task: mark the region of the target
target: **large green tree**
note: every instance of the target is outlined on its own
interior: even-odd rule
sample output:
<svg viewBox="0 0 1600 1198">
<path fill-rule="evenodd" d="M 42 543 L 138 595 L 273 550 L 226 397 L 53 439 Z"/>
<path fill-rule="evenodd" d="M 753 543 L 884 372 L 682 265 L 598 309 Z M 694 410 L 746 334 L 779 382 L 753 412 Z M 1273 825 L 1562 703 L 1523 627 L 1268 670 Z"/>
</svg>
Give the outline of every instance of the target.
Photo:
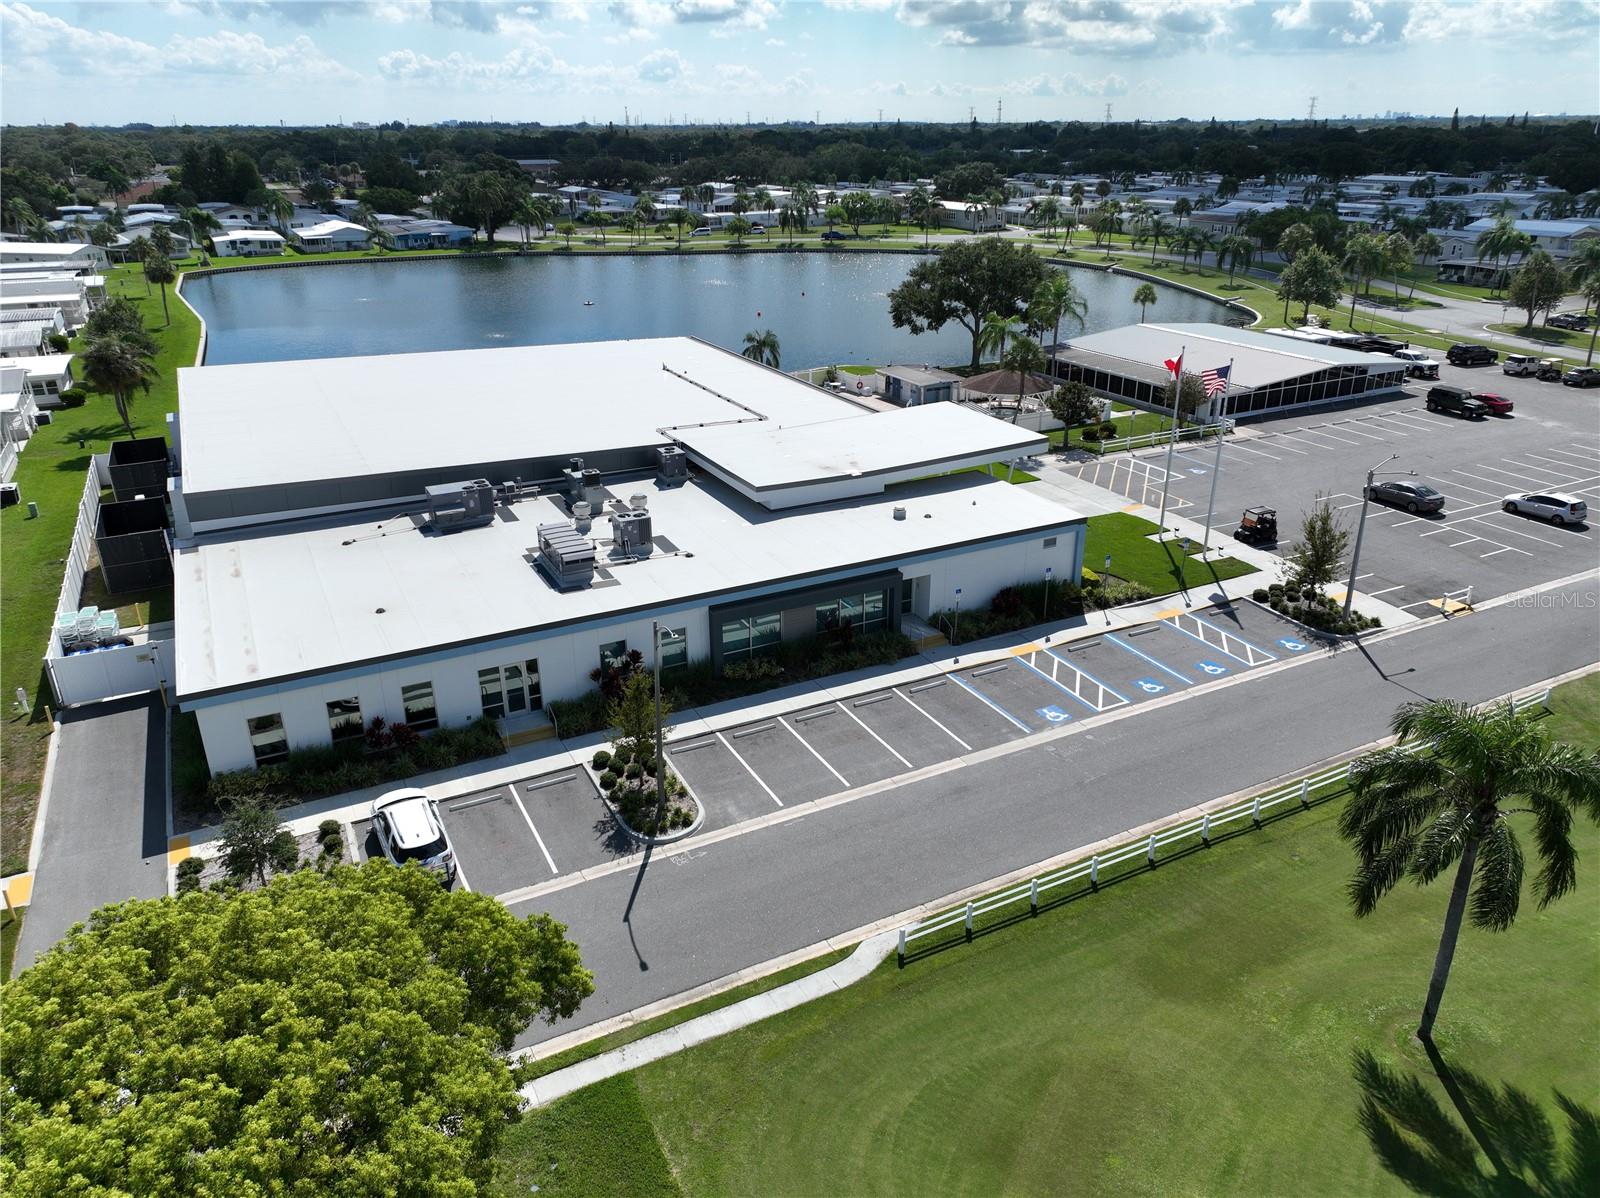
<svg viewBox="0 0 1600 1198">
<path fill-rule="evenodd" d="M 889 292 L 890 312 L 894 327 L 908 329 L 914 334 L 936 331 L 951 321 L 960 325 L 972 337 L 970 365 L 975 368 L 979 360 L 979 337 L 985 317 L 991 313 L 1020 316 L 1051 269 L 1026 246 L 996 238 L 977 238 L 956 243 L 942 250 L 937 258 L 916 263 L 904 282 Z"/>
<path fill-rule="evenodd" d="M 536 1016 L 551 1022 L 574 1013 L 593 985 L 562 925 L 542 914 L 520 919 L 487 895 L 445 889 L 427 870 L 373 863 L 282 876 L 260 891 L 238 894 L 195 892 L 178 899 L 136 900 L 100 909 L 3 990 L 3 1154 L 7 1191 L 18 1194 L 463 1195 L 480 1192 L 489 1181 L 496 1144 L 519 1110 L 515 1081 L 502 1053 Z"/>
<path fill-rule="evenodd" d="M 1278 292 L 1285 305 L 1284 320 L 1288 321 L 1288 309 L 1291 302 L 1299 302 L 1303 304 L 1302 320 L 1307 315 L 1312 304 L 1330 308 L 1338 304 L 1342 289 L 1339 267 L 1329 255 L 1317 246 L 1312 245 L 1302 249 L 1279 276 Z"/>
<path fill-rule="evenodd" d="M 130 436 L 134 434 L 130 406 L 133 393 L 136 389 L 148 393 L 159 371 L 155 365 L 155 348 L 147 335 L 125 331 L 115 331 L 89 339 L 78 357 L 85 380 L 98 390 L 112 393 L 117 412 Z"/>
<path fill-rule="evenodd" d="M 1524 855 L 1514 824 L 1527 818 L 1541 866 L 1532 883 L 1532 894 L 1541 909 L 1570 891 L 1576 883 L 1577 854 L 1570 837 L 1576 814 L 1600 821 L 1600 755 L 1551 741 L 1542 723 L 1518 716 L 1507 704 L 1480 711 L 1452 699 L 1407 703 L 1397 711 L 1390 726 L 1399 743 L 1357 759 L 1349 774 L 1352 796 L 1338 818 L 1341 835 L 1355 847 L 1358 863 L 1348 891 L 1357 916 L 1369 916 L 1393 887 L 1408 876 L 1421 886 L 1432 882 L 1454 867 L 1454 879 L 1417 1036 L 1430 1040 L 1464 917 L 1484 931 L 1505 931 L 1517 917 L 1523 885 Z"/>
<path fill-rule="evenodd" d="M 1535 249 L 1514 272 L 1508 290 L 1508 297 L 1512 305 L 1526 310 L 1528 317 L 1525 327 L 1531 329 L 1539 312 L 1551 308 L 1563 298 L 1568 288 L 1568 276 L 1546 250 Z"/>
</svg>

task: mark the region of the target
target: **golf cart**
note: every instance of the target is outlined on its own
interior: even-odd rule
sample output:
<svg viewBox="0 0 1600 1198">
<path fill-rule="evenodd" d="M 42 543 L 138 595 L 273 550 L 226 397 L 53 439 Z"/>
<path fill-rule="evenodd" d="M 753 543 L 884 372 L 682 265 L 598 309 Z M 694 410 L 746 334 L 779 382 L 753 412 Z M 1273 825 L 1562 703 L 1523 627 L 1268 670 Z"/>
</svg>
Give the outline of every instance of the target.
<svg viewBox="0 0 1600 1198">
<path fill-rule="evenodd" d="M 1278 536 L 1278 523 L 1275 509 L 1260 507 L 1250 507 L 1243 512 L 1239 526 L 1233 534 L 1235 539 L 1248 544 L 1259 545 L 1276 543 Z"/>
<path fill-rule="evenodd" d="M 1539 361 L 1535 374 L 1536 379 L 1540 381 L 1560 381 L 1566 367 L 1565 361 L 1558 358 L 1546 358 Z"/>
</svg>

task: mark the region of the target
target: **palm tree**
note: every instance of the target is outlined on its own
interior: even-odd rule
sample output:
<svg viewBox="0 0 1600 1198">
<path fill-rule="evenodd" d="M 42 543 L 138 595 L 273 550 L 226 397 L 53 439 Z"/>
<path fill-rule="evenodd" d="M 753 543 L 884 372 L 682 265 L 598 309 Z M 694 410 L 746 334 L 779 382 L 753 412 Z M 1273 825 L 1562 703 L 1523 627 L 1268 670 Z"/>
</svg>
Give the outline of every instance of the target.
<svg viewBox="0 0 1600 1198">
<path fill-rule="evenodd" d="M 114 332 L 90 339 L 79 356 L 85 379 L 97 389 L 111 392 L 118 413 L 129 435 L 135 434 L 131 421 L 130 402 L 136 388 L 148 393 L 153 379 L 160 376 L 155 364 L 155 346 L 146 335 L 122 332 Z"/>
<path fill-rule="evenodd" d="M 1397 302 L 1399 297 L 1399 274 L 1411 271 L 1414 260 L 1415 248 L 1410 240 L 1402 233 L 1394 232 L 1382 241 L 1382 246 L 1386 267 L 1392 278 Z"/>
<path fill-rule="evenodd" d="M 1384 248 L 1380 238 L 1370 234 L 1358 234 L 1350 239 L 1346 246 L 1342 267 L 1352 278 L 1352 299 L 1350 319 L 1351 328 L 1355 328 L 1355 309 L 1358 295 L 1364 282 L 1370 290 L 1370 279 L 1385 269 L 1386 263 Z"/>
<path fill-rule="evenodd" d="M 184 210 L 183 221 L 188 228 L 197 250 L 203 250 L 205 240 L 209 235 L 222 229 L 221 223 L 210 211 L 197 207 L 192 207 Z"/>
<path fill-rule="evenodd" d="M 1035 225 L 1044 227 L 1046 239 L 1052 238 L 1054 229 L 1059 222 L 1061 215 L 1061 206 L 1059 200 L 1049 195 L 1035 201 L 1031 206 Z"/>
<path fill-rule="evenodd" d="M 1004 357 L 1007 340 L 1015 335 L 1021 335 L 1022 323 L 1016 314 L 991 313 L 985 316 L 977 336 L 976 350 L 980 355 L 991 349 L 995 350 L 997 359 Z"/>
<path fill-rule="evenodd" d="M 1173 206 L 1173 214 L 1181 227 L 1184 221 L 1193 212 L 1193 203 L 1186 197 L 1178 197 Z"/>
<path fill-rule="evenodd" d="M 756 362 L 776 369 L 780 368 L 780 344 L 776 334 L 770 329 L 749 331 L 744 338 L 744 346 L 740 354 Z"/>
<path fill-rule="evenodd" d="M 1181 228 L 1169 238 L 1168 245 L 1169 251 L 1177 250 L 1180 254 L 1181 268 L 1186 270 L 1188 257 L 1193 251 L 1194 230 L 1190 228 Z"/>
<path fill-rule="evenodd" d="M 1413 240 L 1413 252 L 1418 265 L 1425 266 L 1429 258 L 1439 256 L 1442 252 L 1443 247 L 1441 241 L 1437 235 L 1428 231 L 1423 231 Z M 1413 279 L 1410 295 L 1414 296 L 1417 281 Z"/>
<path fill-rule="evenodd" d="M 1216 245 L 1216 240 L 1213 234 L 1201 229 L 1191 228 L 1191 244 L 1196 256 L 1197 266 L 1203 273 L 1203 260 L 1206 253 L 1212 251 Z"/>
<path fill-rule="evenodd" d="M 148 282 L 158 284 L 161 292 L 164 320 L 165 325 L 170 326 L 170 317 L 167 298 L 167 285 L 176 281 L 177 272 L 169 259 L 159 255 L 151 255 L 144 263 L 143 272 Z"/>
<path fill-rule="evenodd" d="M 1581 290 L 1586 303 L 1586 308 L 1600 304 L 1600 277 L 1590 277 L 1583 285 Z M 1597 321 L 1591 332 L 1591 340 L 1587 352 L 1585 365 L 1592 364 L 1595 352 L 1597 335 L 1600 335 L 1600 321 Z"/>
<path fill-rule="evenodd" d="M 1082 183 L 1075 181 L 1071 186 L 1068 193 L 1069 201 L 1077 214 L 1080 224 L 1082 210 L 1084 206 L 1086 197 L 1085 189 Z"/>
<path fill-rule="evenodd" d="M 1229 286 L 1233 286 L 1236 269 L 1249 270 L 1255 251 L 1254 243 L 1249 238 L 1236 234 L 1223 238 L 1217 249 L 1219 269 L 1225 259 L 1229 273 Z"/>
<path fill-rule="evenodd" d="M 1059 328 L 1064 318 L 1075 322 L 1080 329 L 1084 329 L 1087 303 L 1064 271 L 1053 270 L 1050 276 L 1038 286 L 1028 306 L 1028 319 L 1033 326 L 1041 330 L 1047 328 L 1052 330 L 1052 344 L 1050 354 L 1051 377 L 1055 376 L 1056 347 L 1059 343 Z"/>
<path fill-rule="evenodd" d="M 1173 227 L 1162 217 L 1158 214 L 1152 214 L 1146 223 L 1145 230 L 1151 244 L 1151 262 L 1154 262 L 1158 248 L 1164 243 L 1170 243 L 1173 233 Z"/>
<path fill-rule="evenodd" d="M 1144 323 L 1147 306 L 1155 304 L 1158 299 L 1158 293 L 1152 284 L 1145 282 L 1138 287 L 1133 294 L 1132 298 L 1135 303 L 1139 304 L 1141 310 L 1140 323 Z"/>
<path fill-rule="evenodd" d="M 6 197 L 4 204 L 4 221 L 10 223 L 19 237 L 26 237 L 28 233 L 39 221 L 37 213 L 25 199 L 16 196 Z"/>
<path fill-rule="evenodd" d="M 1508 704 L 1480 712 L 1452 699 L 1409 703 L 1398 710 L 1390 726 L 1401 744 L 1364 755 L 1353 764 L 1350 776 L 1352 798 L 1339 816 L 1339 831 L 1356 849 L 1359 864 L 1347 890 L 1358 917 L 1365 917 L 1406 874 L 1423 886 L 1457 866 L 1438 950 L 1417 1036 L 1430 1042 L 1468 899 L 1473 927 L 1503 932 L 1517 916 L 1523 873 L 1523 852 L 1508 816 L 1530 814 L 1541 867 L 1531 889 L 1541 909 L 1574 887 L 1577 855 L 1569 837 L 1573 814 L 1579 811 L 1600 822 L 1600 753 L 1586 755 L 1573 746 L 1552 743 L 1543 725 L 1517 716 Z"/>
<path fill-rule="evenodd" d="M 1009 347 L 1002 355 L 1001 364 L 1003 369 L 1017 372 L 1018 380 L 1017 405 L 1012 416 L 1015 425 L 1020 415 L 1022 400 L 1030 376 L 1035 374 L 1045 366 L 1046 362 L 1043 352 L 1037 342 L 1025 335 L 1017 334 L 1013 338 Z"/>
<path fill-rule="evenodd" d="M 1589 281 L 1600 278 L 1600 238 L 1585 238 L 1575 242 L 1568 264 L 1574 286 L 1581 291 Z"/>
<path fill-rule="evenodd" d="M 795 242 L 807 226 L 807 218 L 801 207 L 793 203 L 784 205 L 779 211 L 778 217 L 780 231 L 791 236 L 791 243 Z"/>
</svg>

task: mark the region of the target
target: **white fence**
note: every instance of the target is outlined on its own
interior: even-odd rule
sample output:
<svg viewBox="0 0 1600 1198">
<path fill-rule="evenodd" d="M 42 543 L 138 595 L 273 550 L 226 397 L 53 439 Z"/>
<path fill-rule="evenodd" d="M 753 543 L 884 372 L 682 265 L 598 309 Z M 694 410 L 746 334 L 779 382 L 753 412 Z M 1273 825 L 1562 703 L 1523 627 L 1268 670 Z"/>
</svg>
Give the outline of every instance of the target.
<svg viewBox="0 0 1600 1198">
<path fill-rule="evenodd" d="M 107 647 L 84 653 L 66 654 L 52 624 L 44 661 L 58 708 L 82 705 L 125 694 L 149 692 L 171 682 L 174 655 L 172 635 L 135 634 L 133 644 Z M 91 563 L 103 481 L 108 473 L 108 454 L 95 455 L 86 477 L 56 608 L 57 613 L 79 610 L 84 579 Z"/>
<path fill-rule="evenodd" d="M 1178 430 L 1175 437 L 1171 431 L 1160 431 L 1134 436 L 1112 438 L 1082 447 L 1094 452 L 1105 453 L 1164 445 L 1173 440 L 1180 442 L 1199 439 L 1215 434 L 1219 426 L 1212 425 L 1187 425 Z M 1231 432 L 1231 421 L 1222 426 L 1222 433 Z"/>
<path fill-rule="evenodd" d="M 1347 762 L 1226 808 L 1169 826 L 1139 840 L 1016 885 L 921 922 L 901 927 L 898 934 L 898 959 L 903 966 L 910 945 L 917 940 L 961 928 L 967 937 L 972 936 L 975 918 L 1026 902 L 1036 915 L 1042 894 L 1086 879 L 1092 887 L 1098 885 L 1102 870 L 1142 859 L 1151 868 L 1157 863 L 1159 850 L 1197 837 L 1206 846 L 1219 829 L 1248 819 L 1252 826 L 1260 826 L 1263 814 L 1288 803 L 1309 808 L 1313 794 L 1326 787 L 1348 781 L 1352 763 Z M 1507 702 L 1514 714 L 1536 707 L 1548 710 L 1550 688 L 1493 702 Z"/>
</svg>

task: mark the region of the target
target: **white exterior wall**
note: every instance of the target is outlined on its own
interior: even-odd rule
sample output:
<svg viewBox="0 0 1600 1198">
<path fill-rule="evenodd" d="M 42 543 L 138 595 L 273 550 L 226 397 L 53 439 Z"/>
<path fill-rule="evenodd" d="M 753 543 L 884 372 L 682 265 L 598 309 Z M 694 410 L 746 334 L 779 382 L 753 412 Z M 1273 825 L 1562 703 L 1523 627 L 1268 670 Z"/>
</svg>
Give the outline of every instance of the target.
<svg viewBox="0 0 1600 1198">
<path fill-rule="evenodd" d="M 538 660 L 543 701 L 577 698 L 595 686 L 588 676 L 599 664 L 599 645 L 621 639 L 650 658 L 651 619 L 658 618 L 665 627 L 687 629 L 689 660 L 711 657 L 712 645 L 708 606 L 643 616 L 573 632 L 539 636 L 430 661 L 415 659 L 352 672 L 348 676 L 265 689 L 229 702 L 195 708 L 212 771 L 249 768 L 254 762 L 245 722 L 251 717 L 280 713 L 291 749 L 328 744 L 327 702 L 358 696 L 364 721 L 380 715 L 389 723 L 404 720 L 401 687 L 418 681 L 432 681 L 440 726 L 462 725 L 481 715 L 477 670 L 532 659 Z M 1052 567 L 1056 581 L 1077 581 L 1084 525 L 1059 529 L 1054 549 L 1043 548 L 1046 533 L 1022 542 L 901 563 L 906 579 L 929 576 L 929 601 L 932 612 L 955 606 L 954 587 L 961 586 L 963 609 L 985 608 L 996 591 L 1019 582 L 1042 581 L 1045 566 Z M 783 590 L 806 585 L 799 580 Z"/>
</svg>

